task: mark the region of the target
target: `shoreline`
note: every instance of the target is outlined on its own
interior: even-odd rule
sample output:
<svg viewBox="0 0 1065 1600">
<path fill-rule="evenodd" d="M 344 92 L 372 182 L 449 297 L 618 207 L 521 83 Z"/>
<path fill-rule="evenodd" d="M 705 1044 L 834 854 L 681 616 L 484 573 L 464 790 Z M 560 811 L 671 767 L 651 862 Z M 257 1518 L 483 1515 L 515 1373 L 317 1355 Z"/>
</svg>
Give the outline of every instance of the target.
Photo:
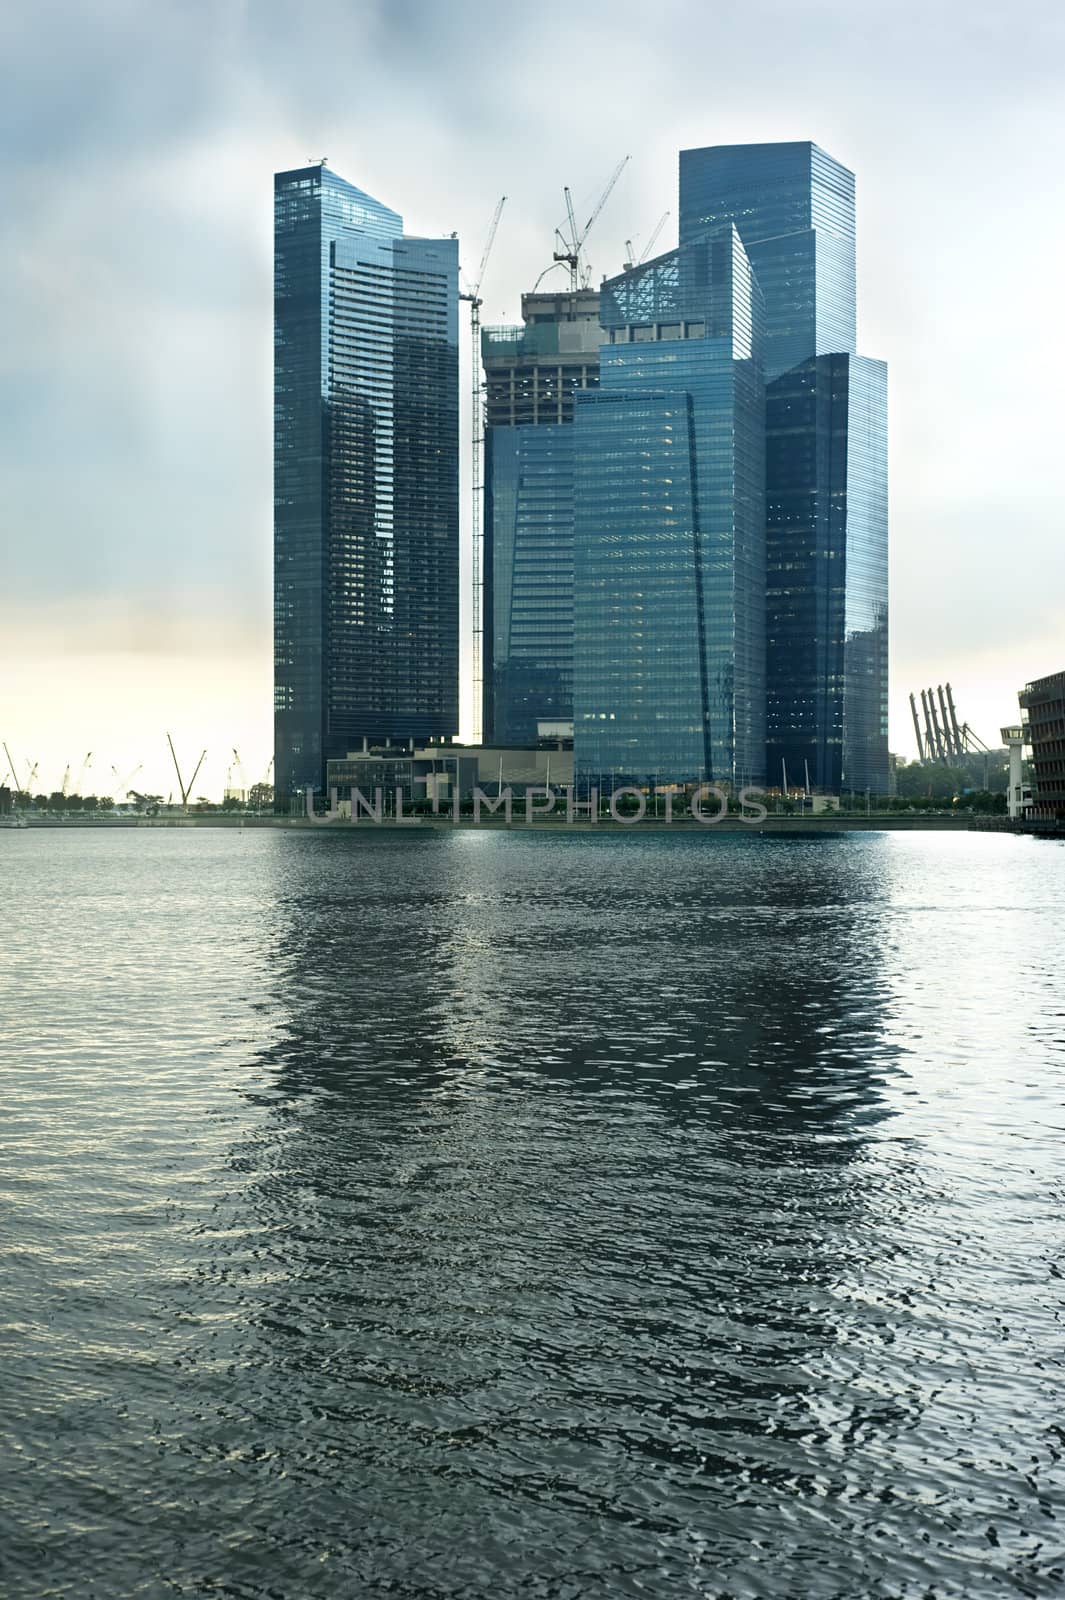
<svg viewBox="0 0 1065 1600">
<path fill-rule="evenodd" d="M 424 817 L 400 823 L 386 818 L 381 822 L 335 819 L 313 822 L 305 817 L 267 816 L 182 815 L 84 818 L 24 817 L 25 827 L 69 831 L 97 828 L 217 828 L 239 831 L 247 829 L 289 829 L 318 832 L 410 834 L 414 832 L 438 833 L 442 831 L 588 833 L 756 833 L 807 834 L 897 831 L 961 831 L 1014 832 L 1020 829 L 987 826 L 981 819 L 948 815 L 887 814 L 864 816 L 773 816 L 749 822 L 730 816 L 713 823 L 702 823 L 690 818 L 678 818 L 670 823 L 651 817 L 625 824 L 608 817 L 595 821 L 546 816 L 532 821 L 485 818 L 475 823 L 471 817 Z"/>
</svg>

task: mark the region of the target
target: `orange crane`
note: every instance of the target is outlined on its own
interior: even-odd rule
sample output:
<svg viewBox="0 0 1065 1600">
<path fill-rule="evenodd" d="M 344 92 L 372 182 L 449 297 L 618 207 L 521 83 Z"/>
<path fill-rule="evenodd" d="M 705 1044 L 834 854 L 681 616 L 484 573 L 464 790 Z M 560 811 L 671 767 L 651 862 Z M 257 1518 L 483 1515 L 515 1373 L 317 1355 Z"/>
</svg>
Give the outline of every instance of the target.
<svg viewBox="0 0 1065 1600">
<path fill-rule="evenodd" d="M 468 290 L 460 291 L 459 298 L 470 304 L 472 413 L 471 418 L 471 481 L 472 503 L 471 542 L 472 610 L 473 744 L 479 744 L 482 736 L 483 644 L 482 602 L 483 596 L 483 542 L 481 469 L 484 433 L 482 366 L 480 339 L 481 286 L 506 198 L 505 194 L 498 202 L 490 224 L 475 283 Z"/>
</svg>

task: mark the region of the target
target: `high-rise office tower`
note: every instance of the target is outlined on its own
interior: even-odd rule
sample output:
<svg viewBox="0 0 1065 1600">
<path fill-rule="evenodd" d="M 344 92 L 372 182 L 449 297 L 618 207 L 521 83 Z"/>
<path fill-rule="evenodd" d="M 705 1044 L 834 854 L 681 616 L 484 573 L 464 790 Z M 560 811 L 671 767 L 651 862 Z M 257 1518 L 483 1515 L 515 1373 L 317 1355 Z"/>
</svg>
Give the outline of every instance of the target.
<svg viewBox="0 0 1065 1600">
<path fill-rule="evenodd" d="M 767 589 L 766 604 L 767 777 L 772 784 L 811 784 L 831 790 L 888 791 L 887 390 L 884 363 L 856 356 L 854 175 L 811 142 L 714 147 L 684 151 L 680 158 L 680 238 L 691 241 L 728 222 L 738 229 L 765 300 Z"/>
<path fill-rule="evenodd" d="M 603 336 L 599 392 L 578 396 L 575 413 L 575 624 L 574 731 L 576 772 L 587 781 L 758 783 L 765 773 L 765 639 L 764 387 L 761 368 L 763 300 L 738 231 L 729 223 L 601 285 Z"/>
<path fill-rule="evenodd" d="M 401 217 L 321 164 L 275 175 L 275 793 L 282 808 L 306 785 L 322 787 L 326 760 L 361 745 L 449 737 L 458 726 L 458 247 L 456 241 L 404 237 Z"/>
<path fill-rule="evenodd" d="M 829 791 L 888 793 L 887 713 L 888 709 L 886 368 L 883 362 L 850 354 L 812 356 L 767 387 L 767 773 L 773 785 L 808 784 Z"/>
<path fill-rule="evenodd" d="M 578 290 L 524 294 L 521 326 L 485 328 L 481 339 L 486 382 L 483 653 L 484 667 L 483 725 L 485 741 L 503 744 L 535 743 L 540 721 L 569 721 L 573 715 L 573 418 L 575 394 L 598 386 L 600 332 L 598 292 Z"/>
<path fill-rule="evenodd" d="M 855 248 L 855 181 L 851 172 L 810 142 L 705 147 L 680 152 L 680 238 L 681 244 L 729 223 L 737 226 L 765 301 L 764 369 L 767 382 L 812 355 L 854 351 L 856 334 Z"/>
</svg>

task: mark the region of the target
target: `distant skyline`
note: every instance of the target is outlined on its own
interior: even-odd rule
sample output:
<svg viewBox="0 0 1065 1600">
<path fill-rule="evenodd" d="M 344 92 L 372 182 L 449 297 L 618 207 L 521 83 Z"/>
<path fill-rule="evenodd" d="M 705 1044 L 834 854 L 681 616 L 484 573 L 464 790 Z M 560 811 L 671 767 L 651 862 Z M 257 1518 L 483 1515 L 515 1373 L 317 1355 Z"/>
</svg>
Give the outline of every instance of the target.
<svg viewBox="0 0 1065 1600">
<path fill-rule="evenodd" d="M 9 161 L 0 280 L 7 315 L 2 396 L 3 561 L 0 570 L 0 735 L 50 790 L 93 749 L 92 789 L 109 792 L 100 774 L 143 761 L 146 786 L 171 790 L 167 729 L 190 766 L 206 744 L 202 793 L 219 794 L 236 745 L 251 778 L 261 778 L 271 751 L 271 505 L 272 173 L 323 156 L 353 182 L 401 209 L 410 233 L 459 236 L 462 266 L 474 273 L 497 197 L 509 197 L 483 289 L 485 323 L 517 320 L 520 296 L 549 262 L 566 182 L 585 216 L 621 155 L 633 155 L 587 244 L 596 283 L 671 210 L 658 250 L 676 242 L 676 150 L 715 143 L 812 138 L 858 173 L 860 345 L 891 365 L 892 749 L 916 755 L 906 696 L 930 682 L 952 681 L 959 712 L 990 744 L 1017 713 L 1016 690 L 1065 664 L 1065 571 L 1057 481 L 1060 342 L 1055 273 L 1061 256 L 1062 12 L 1052 4 L 768 4 L 663 4 L 650 30 L 645 6 L 595 0 L 579 10 L 545 0 L 531 25 L 528 8 L 322 2 L 297 23 L 281 4 L 44 4 L 2 23 L 8 73 L 0 108 Z M 544 96 L 564 69 L 575 84 L 562 116 L 545 117 Z"/>
</svg>

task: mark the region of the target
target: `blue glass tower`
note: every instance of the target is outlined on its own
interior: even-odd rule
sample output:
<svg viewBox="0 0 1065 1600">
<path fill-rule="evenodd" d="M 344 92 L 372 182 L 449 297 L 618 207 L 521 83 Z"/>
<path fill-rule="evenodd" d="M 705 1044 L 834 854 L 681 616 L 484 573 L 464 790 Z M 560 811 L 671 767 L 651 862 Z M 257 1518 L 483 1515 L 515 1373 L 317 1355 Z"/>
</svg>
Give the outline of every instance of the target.
<svg viewBox="0 0 1065 1600">
<path fill-rule="evenodd" d="M 738 229 L 765 300 L 767 586 L 766 615 L 767 777 L 772 784 L 810 784 L 827 789 L 887 793 L 889 786 L 887 727 L 888 656 L 887 388 L 885 364 L 856 355 L 855 191 L 853 174 L 811 142 L 713 147 L 684 151 L 680 158 L 680 238 L 691 241 L 728 222 Z"/>
<path fill-rule="evenodd" d="M 578 396 L 575 412 L 575 605 L 574 726 L 576 770 L 588 780 L 759 782 L 764 774 L 764 607 L 765 603 L 764 390 L 761 372 L 762 298 L 737 230 L 729 225 L 602 284 L 601 322 L 610 342 L 602 348 L 599 391 Z"/>
<path fill-rule="evenodd" d="M 322 165 L 280 173 L 275 176 L 275 789 L 281 809 L 307 784 L 322 787 L 326 762 L 362 744 L 450 737 L 458 723 L 458 242 L 404 237 L 400 216 Z"/>
<path fill-rule="evenodd" d="M 767 770 L 773 784 L 804 784 L 837 793 L 845 788 L 887 793 L 887 530 L 886 367 L 881 361 L 844 354 L 814 357 L 772 382 L 767 391 Z"/>
<path fill-rule="evenodd" d="M 598 385 L 600 338 L 598 291 L 578 289 L 532 293 L 522 296 L 523 326 L 487 327 L 481 336 L 486 383 L 484 559 L 484 736 L 491 743 L 524 745 L 537 742 L 539 722 L 569 722 L 573 716 L 573 584 L 574 396 Z"/>
<path fill-rule="evenodd" d="M 811 142 L 707 147 L 680 152 L 680 239 L 683 243 L 729 223 L 736 225 L 765 299 L 764 369 L 767 382 L 814 354 L 854 351 L 856 338 L 855 183 L 853 174 Z"/>
</svg>

